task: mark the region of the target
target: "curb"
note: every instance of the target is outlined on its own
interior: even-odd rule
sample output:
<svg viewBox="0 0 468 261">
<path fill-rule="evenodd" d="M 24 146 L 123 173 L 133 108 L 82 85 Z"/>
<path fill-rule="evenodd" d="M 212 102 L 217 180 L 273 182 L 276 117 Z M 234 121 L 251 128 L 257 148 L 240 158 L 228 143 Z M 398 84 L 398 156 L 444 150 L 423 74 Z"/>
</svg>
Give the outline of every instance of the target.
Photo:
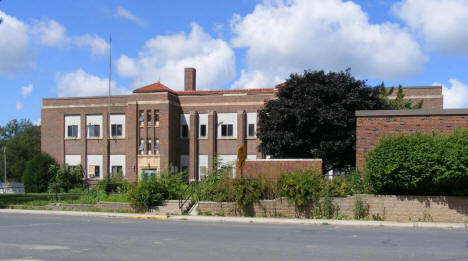
<svg viewBox="0 0 468 261">
<path fill-rule="evenodd" d="M 313 219 L 298 219 L 276 218 L 260 218 L 238 217 L 206 216 L 175 216 L 153 215 L 136 215 L 132 213 L 91 212 L 67 211 L 33 210 L 5 209 L 0 209 L 0 213 L 9 214 L 27 214 L 50 215 L 73 216 L 101 217 L 110 218 L 120 218 L 143 219 L 159 220 L 182 221 L 209 222 L 227 222 L 236 223 L 269 224 L 300 225 L 331 225 L 340 226 L 391 227 L 414 228 L 430 228 L 453 229 L 468 229 L 468 224 L 462 223 L 449 223 L 427 222 L 404 222 L 382 221 L 341 220 Z"/>
</svg>

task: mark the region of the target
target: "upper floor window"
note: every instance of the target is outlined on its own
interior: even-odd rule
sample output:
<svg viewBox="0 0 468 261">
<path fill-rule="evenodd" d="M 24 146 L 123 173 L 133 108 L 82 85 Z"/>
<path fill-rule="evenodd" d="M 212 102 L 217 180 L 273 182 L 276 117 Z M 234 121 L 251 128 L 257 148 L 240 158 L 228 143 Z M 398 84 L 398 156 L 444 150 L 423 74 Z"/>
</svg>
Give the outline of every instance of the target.
<svg viewBox="0 0 468 261">
<path fill-rule="evenodd" d="M 153 124 L 152 119 L 152 112 L 151 110 L 147 110 L 147 123 L 148 125 L 152 125 Z"/>
<path fill-rule="evenodd" d="M 111 114 L 110 117 L 110 136 L 113 137 L 125 137 L 125 123 L 126 121 L 125 114 Z"/>
<path fill-rule="evenodd" d="M 88 137 L 100 137 L 100 125 L 99 125 L 93 124 L 95 125 L 88 125 Z"/>
<path fill-rule="evenodd" d="M 257 113 L 255 112 L 248 112 L 247 115 L 247 136 L 250 137 L 256 137 L 257 116 Z"/>
<path fill-rule="evenodd" d="M 122 125 L 120 124 L 112 124 L 111 127 L 111 136 L 114 137 L 122 137 Z"/>
<path fill-rule="evenodd" d="M 224 137 L 232 137 L 233 135 L 233 125 L 231 124 L 222 124 L 221 127 L 221 136 Z"/>
<path fill-rule="evenodd" d="M 140 152 L 140 154 L 143 154 L 144 152 L 144 140 L 142 137 L 140 140 L 139 148 L 138 148 Z"/>
<path fill-rule="evenodd" d="M 154 110 L 154 122 L 156 127 L 160 126 L 159 125 L 159 110 Z"/>
<path fill-rule="evenodd" d="M 183 138 L 187 138 L 189 133 L 188 125 L 182 125 L 182 136 Z"/>
<path fill-rule="evenodd" d="M 225 138 L 227 137 L 232 138 L 236 138 L 237 136 L 237 129 L 238 125 L 237 121 L 238 115 L 237 113 L 218 113 L 217 122 L 217 137 Z"/>
<path fill-rule="evenodd" d="M 140 126 L 144 126 L 144 112 L 145 111 L 141 110 L 139 112 L 139 118 L 138 118 Z"/>
<path fill-rule="evenodd" d="M 101 138 L 102 134 L 102 115 L 87 115 L 86 118 L 87 133 L 87 137 L 96 138 Z"/>
<path fill-rule="evenodd" d="M 77 138 L 78 136 L 78 125 L 68 125 L 67 128 L 67 137 L 72 138 Z"/>
<path fill-rule="evenodd" d="M 155 154 L 159 154 L 159 138 L 155 138 L 154 147 Z"/>
<path fill-rule="evenodd" d="M 206 137 L 207 135 L 206 130 L 206 126 L 207 128 L 206 124 L 202 124 L 201 126 L 200 124 L 200 131 L 199 136 L 202 137 Z"/>
<path fill-rule="evenodd" d="M 80 138 L 80 132 L 81 116 L 77 115 L 66 115 L 65 118 L 65 137 L 68 138 Z"/>
<path fill-rule="evenodd" d="M 153 139 L 149 138 L 147 140 L 147 152 L 148 154 L 152 154 L 152 140 Z"/>
<path fill-rule="evenodd" d="M 248 136 L 250 137 L 254 137 L 256 136 L 255 129 L 255 124 L 248 124 Z"/>
</svg>

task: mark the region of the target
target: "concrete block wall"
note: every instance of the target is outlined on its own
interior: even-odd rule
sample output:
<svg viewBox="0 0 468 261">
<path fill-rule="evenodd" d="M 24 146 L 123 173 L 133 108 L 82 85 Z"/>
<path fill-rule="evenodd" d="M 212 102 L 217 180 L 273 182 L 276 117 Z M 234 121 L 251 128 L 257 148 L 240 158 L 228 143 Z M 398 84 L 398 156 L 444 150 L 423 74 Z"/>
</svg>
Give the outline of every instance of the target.
<svg viewBox="0 0 468 261">
<path fill-rule="evenodd" d="M 454 222 L 459 223 L 468 222 L 468 197 L 440 196 L 406 196 L 384 195 L 369 195 L 355 195 L 342 198 L 334 198 L 333 201 L 339 208 L 339 214 L 353 219 L 354 213 L 356 197 L 360 197 L 365 205 L 369 207 L 369 219 L 371 220 L 377 216 L 387 221 L 408 222 L 408 221 L 417 222 L 421 221 L 430 222 Z M 274 200 L 262 200 L 252 208 L 254 216 L 273 217 L 297 217 L 303 215 L 296 212 L 294 204 L 289 204 L 286 199 L 278 199 Z M 243 216 L 245 211 L 234 202 L 198 202 L 198 209 L 199 213 L 204 214 L 232 216 Z"/>
</svg>

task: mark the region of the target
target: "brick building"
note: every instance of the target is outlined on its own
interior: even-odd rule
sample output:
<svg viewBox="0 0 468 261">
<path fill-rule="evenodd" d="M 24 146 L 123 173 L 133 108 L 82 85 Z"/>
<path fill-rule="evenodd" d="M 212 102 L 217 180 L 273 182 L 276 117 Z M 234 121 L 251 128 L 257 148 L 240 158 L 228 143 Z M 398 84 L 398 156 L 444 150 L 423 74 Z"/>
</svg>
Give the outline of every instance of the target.
<svg viewBox="0 0 468 261">
<path fill-rule="evenodd" d="M 381 136 L 385 136 L 405 134 L 409 134 L 417 132 L 430 132 L 435 131 L 444 134 L 450 133 L 456 129 L 468 129 L 468 109 L 453 109 L 431 108 L 416 110 L 390 110 L 356 111 L 357 122 L 356 139 L 356 167 L 362 171 L 363 168 L 365 156 L 377 143 Z"/>
<path fill-rule="evenodd" d="M 102 179 L 108 172 L 120 172 L 130 180 L 134 180 L 141 172 L 148 174 L 156 173 L 171 166 L 178 169 L 188 169 L 190 180 L 200 179 L 213 165 L 213 159 L 216 154 L 226 164 L 235 164 L 238 146 L 246 144 L 248 159 L 260 159 L 265 157 L 256 150 L 260 141 L 256 138 L 257 118 L 257 111 L 266 101 L 275 98 L 275 88 L 264 89 L 201 91 L 196 91 L 196 72 L 194 68 L 185 68 L 184 91 L 174 91 L 159 82 L 136 89 L 132 94 L 111 96 L 68 98 L 49 98 L 43 99 L 41 122 L 41 150 L 50 154 L 61 164 L 66 163 L 72 166 L 82 164 L 87 179 Z M 407 97 L 415 100 L 424 99 L 424 107 L 442 107 L 441 87 L 423 87 L 411 88 L 404 88 Z M 233 176 L 236 171 L 233 167 Z"/>
<path fill-rule="evenodd" d="M 110 168 L 111 172 L 121 171 L 128 179 L 133 180 L 143 171 L 150 174 L 172 166 L 178 169 L 188 169 L 190 179 L 194 180 L 204 175 L 212 167 L 214 154 L 219 156 L 223 163 L 232 164 L 236 161 L 238 147 L 242 144 L 246 145 L 248 159 L 263 158 L 256 148 L 260 141 L 256 138 L 257 110 L 268 100 L 274 98 L 275 89 L 196 91 L 196 72 L 194 68 L 185 68 L 185 76 L 184 91 L 175 91 L 158 82 L 135 90 L 129 95 L 112 96 L 109 103 L 108 97 L 52 98 L 43 100 L 41 121 L 42 125 L 41 150 L 52 155 L 59 164 L 66 163 L 73 166 L 80 164 L 84 167 L 88 179 L 103 178 Z"/>
</svg>

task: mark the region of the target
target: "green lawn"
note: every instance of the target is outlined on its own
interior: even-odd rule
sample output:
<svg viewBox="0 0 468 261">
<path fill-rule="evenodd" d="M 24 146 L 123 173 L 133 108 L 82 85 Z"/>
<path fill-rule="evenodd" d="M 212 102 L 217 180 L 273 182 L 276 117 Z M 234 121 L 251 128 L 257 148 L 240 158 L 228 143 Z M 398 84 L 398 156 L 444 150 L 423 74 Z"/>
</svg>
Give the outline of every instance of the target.
<svg viewBox="0 0 468 261">
<path fill-rule="evenodd" d="M 102 191 L 97 193 L 87 193 L 83 194 L 69 193 L 38 193 L 16 194 L 0 194 L 0 206 L 14 205 L 37 206 L 44 206 L 50 203 L 62 203 L 85 204 L 94 204 L 100 202 L 128 202 L 127 197 L 125 193 L 117 194 L 112 194 L 108 195 Z"/>
</svg>

